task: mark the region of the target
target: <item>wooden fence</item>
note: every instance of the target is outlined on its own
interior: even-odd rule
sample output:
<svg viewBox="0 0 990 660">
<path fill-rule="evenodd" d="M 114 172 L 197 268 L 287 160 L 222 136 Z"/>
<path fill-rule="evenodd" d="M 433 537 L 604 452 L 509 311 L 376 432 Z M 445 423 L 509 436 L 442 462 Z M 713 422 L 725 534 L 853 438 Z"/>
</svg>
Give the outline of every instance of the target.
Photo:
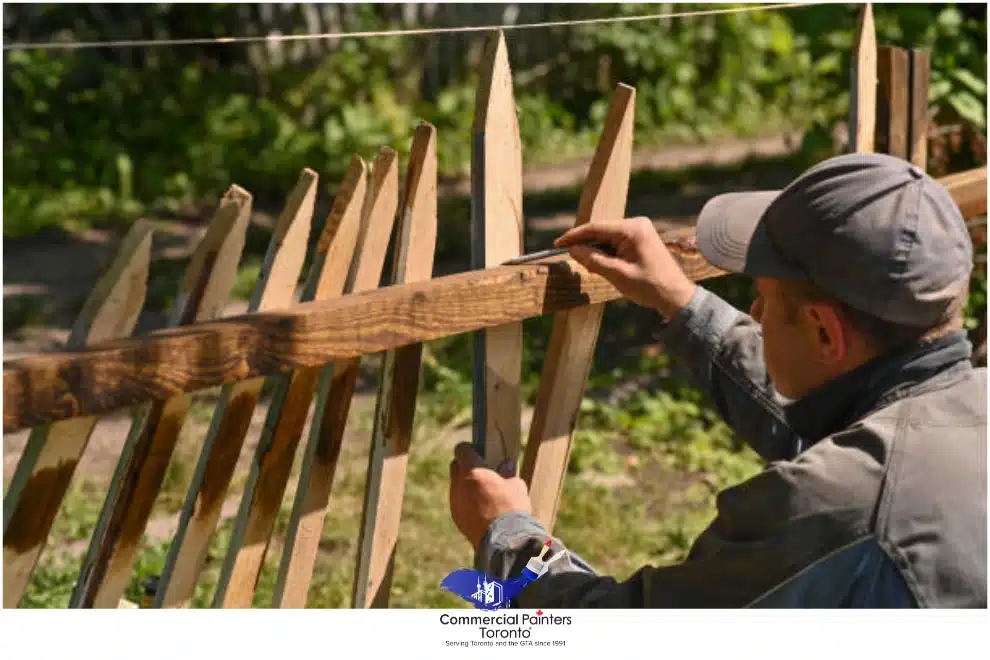
<svg viewBox="0 0 990 660">
<path fill-rule="evenodd" d="M 236 277 L 252 203 L 252 195 L 234 184 L 225 194 L 189 265 L 166 329 L 138 337 L 130 337 L 145 299 L 152 235 L 148 225 L 135 224 L 78 317 L 65 351 L 4 361 L 4 432 L 33 428 L 4 500 L 4 607 L 19 605 L 99 415 L 131 406 L 136 412 L 70 601 L 70 607 L 118 607 L 129 582 L 151 512 L 188 411 L 191 392 L 222 386 L 152 604 L 156 607 L 189 607 L 262 389 L 271 391 L 271 403 L 241 500 L 213 603 L 214 607 L 250 607 L 296 453 L 302 451 L 302 466 L 283 549 L 272 607 L 305 607 L 361 356 L 383 352 L 352 600 L 353 607 L 387 607 L 415 412 L 423 342 L 460 333 L 475 333 L 475 439 L 490 461 L 519 460 L 539 520 L 552 529 L 604 305 L 620 296 L 614 288 L 565 257 L 514 266 L 498 265 L 523 251 L 522 162 L 510 71 L 502 34 L 490 36 L 478 90 L 472 160 L 472 271 L 431 279 L 437 228 L 436 130 L 425 122 L 417 128 L 403 179 L 395 151 L 384 146 L 370 166 L 355 155 L 318 242 L 298 303 L 292 301 L 305 259 L 319 176 L 304 169 L 278 220 L 246 315 L 218 319 Z M 924 165 L 929 61 L 925 52 L 876 47 L 869 4 L 862 10 L 852 82 L 850 149 L 886 151 Z M 618 85 L 581 195 L 576 223 L 624 217 L 633 145 L 634 88 Z M 522 456 L 520 383 L 523 319 L 555 315 L 525 450 Z M 941 179 L 968 219 L 986 214 L 986 167 Z M 691 231 L 663 236 L 688 274 L 697 281 L 721 275 L 694 249 Z M 396 234 L 389 286 L 378 288 L 392 232 Z M 311 432 L 303 443 L 306 416 L 315 404 Z"/>
</svg>

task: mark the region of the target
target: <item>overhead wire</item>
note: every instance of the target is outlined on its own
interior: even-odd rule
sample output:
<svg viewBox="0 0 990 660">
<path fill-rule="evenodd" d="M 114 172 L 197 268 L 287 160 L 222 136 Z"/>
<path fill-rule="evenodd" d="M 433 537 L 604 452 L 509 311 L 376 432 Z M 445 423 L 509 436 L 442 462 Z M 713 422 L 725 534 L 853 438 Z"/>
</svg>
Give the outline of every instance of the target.
<svg viewBox="0 0 990 660">
<path fill-rule="evenodd" d="M 500 30 L 504 31 L 567 26 L 631 22 L 740 13 L 821 5 L 826 2 L 791 2 L 702 10 L 697 10 L 640 15 L 514 24 L 419 28 L 365 31 L 295 34 L 283 35 L 279 34 L 247 36 L 211 37 L 172 39 L 146 39 L 99 41 L 69 41 L 17 42 L 3 45 L 3 51 L 46 50 L 74 50 L 107 48 L 242 44 L 246 43 L 324 40 L 461 33 Z"/>
</svg>

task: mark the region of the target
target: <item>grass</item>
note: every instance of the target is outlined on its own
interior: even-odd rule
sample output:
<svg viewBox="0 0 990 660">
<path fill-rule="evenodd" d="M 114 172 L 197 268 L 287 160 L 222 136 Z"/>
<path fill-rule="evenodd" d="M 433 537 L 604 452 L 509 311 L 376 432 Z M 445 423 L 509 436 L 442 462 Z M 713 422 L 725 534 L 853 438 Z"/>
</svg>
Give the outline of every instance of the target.
<svg viewBox="0 0 990 660">
<path fill-rule="evenodd" d="M 623 579 L 645 564 L 661 565 L 682 560 L 695 536 L 711 521 L 715 490 L 751 475 L 760 467 L 753 453 L 739 449 L 727 428 L 681 390 L 678 382 L 667 377 L 656 390 L 639 390 L 617 403 L 586 399 L 572 455 L 555 533 L 601 572 Z M 409 463 L 391 600 L 394 608 L 461 607 L 467 604 L 438 589 L 439 581 L 452 569 L 471 565 L 472 552 L 451 521 L 447 501 L 448 467 L 453 443 L 468 437 L 469 418 L 454 411 L 469 409 L 470 396 L 457 369 L 435 361 L 427 368 L 417 416 L 417 430 Z M 312 608 L 349 608 L 367 464 L 367 442 L 374 397 L 352 407 L 347 437 L 335 479 L 308 602 Z M 61 550 L 90 537 L 107 485 L 78 477 L 66 499 L 21 607 L 66 607 L 82 552 L 66 556 Z M 187 426 L 156 504 L 156 516 L 171 514 L 181 505 L 198 452 L 199 430 L 211 414 L 215 396 L 196 402 L 189 416 L 201 424 Z M 298 457 L 258 585 L 254 607 L 270 607 L 298 466 Z M 233 522 L 229 519 L 219 525 L 192 606 L 210 607 Z M 139 602 L 145 579 L 161 572 L 170 540 L 146 540 L 125 597 Z M 594 378 L 595 388 L 605 389 L 626 373 L 621 370 Z M 642 362 L 643 369 L 663 370 L 662 360 Z M 234 492 L 241 492 L 242 474 L 234 483 Z"/>
</svg>

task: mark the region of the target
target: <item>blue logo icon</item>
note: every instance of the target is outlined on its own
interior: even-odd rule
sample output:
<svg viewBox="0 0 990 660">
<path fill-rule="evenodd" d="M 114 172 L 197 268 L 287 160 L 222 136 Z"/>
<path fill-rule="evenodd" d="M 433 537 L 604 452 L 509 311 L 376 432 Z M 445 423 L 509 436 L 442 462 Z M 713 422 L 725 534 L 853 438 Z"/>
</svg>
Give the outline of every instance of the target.
<svg viewBox="0 0 990 660">
<path fill-rule="evenodd" d="M 550 564 L 564 556 L 567 551 L 563 550 L 546 562 L 541 561 L 543 557 L 549 550 L 552 541 L 548 540 L 544 545 L 539 555 L 531 559 L 523 570 L 521 576 L 507 580 L 499 580 L 481 571 L 469 569 L 458 569 L 447 576 L 441 583 L 441 589 L 455 594 L 479 609 L 487 611 L 493 611 L 509 607 L 512 600 L 517 597 L 526 586 L 544 574 Z"/>
</svg>

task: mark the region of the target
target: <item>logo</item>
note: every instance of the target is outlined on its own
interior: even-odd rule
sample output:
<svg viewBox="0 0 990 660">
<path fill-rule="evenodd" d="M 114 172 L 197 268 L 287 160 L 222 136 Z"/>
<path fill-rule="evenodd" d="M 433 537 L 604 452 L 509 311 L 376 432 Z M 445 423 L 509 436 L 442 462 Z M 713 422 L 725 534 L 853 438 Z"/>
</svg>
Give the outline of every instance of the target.
<svg viewBox="0 0 990 660">
<path fill-rule="evenodd" d="M 552 542 L 548 539 L 543 546 L 539 555 L 535 556 L 529 561 L 519 577 L 504 580 L 500 580 L 484 572 L 470 569 L 459 569 L 449 574 L 441 583 L 441 589 L 455 594 L 481 610 L 492 611 L 510 607 L 511 601 L 517 597 L 527 585 L 536 580 L 546 572 L 550 564 L 564 556 L 568 551 L 562 550 L 546 562 L 541 561 L 550 548 Z"/>
</svg>

